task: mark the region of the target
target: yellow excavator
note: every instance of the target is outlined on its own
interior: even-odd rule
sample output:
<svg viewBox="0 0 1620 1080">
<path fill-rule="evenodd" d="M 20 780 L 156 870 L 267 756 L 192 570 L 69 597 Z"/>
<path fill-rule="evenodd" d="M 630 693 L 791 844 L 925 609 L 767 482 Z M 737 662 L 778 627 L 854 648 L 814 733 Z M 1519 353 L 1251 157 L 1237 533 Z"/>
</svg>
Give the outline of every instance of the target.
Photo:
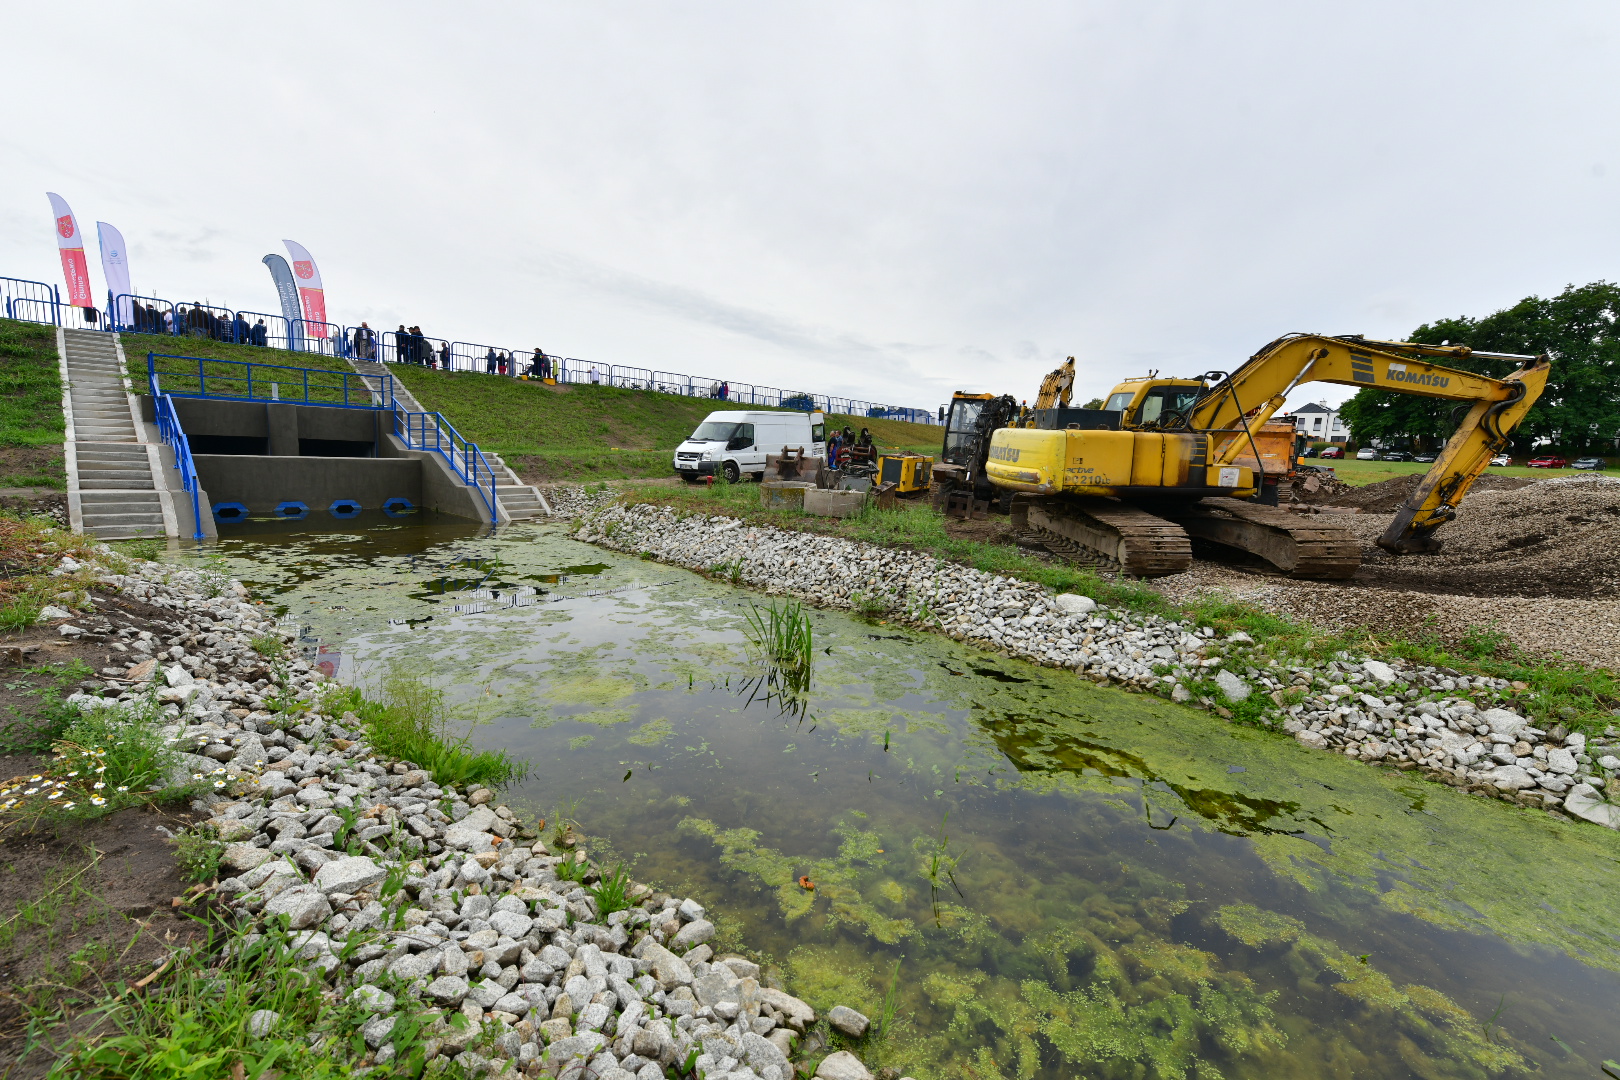
<svg viewBox="0 0 1620 1080">
<path fill-rule="evenodd" d="M 1442 452 L 1377 543 L 1397 555 L 1439 550 L 1433 531 L 1456 515 L 1458 504 L 1541 394 L 1550 371 L 1547 357 L 1478 352 L 1467 348 L 1294 333 L 1267 344 L 1232 373 L 1215 371 L 1190 379 L 1134 378 L 1116 385 L 1100 410 L 1068 408 L 1074 359 L 1047 377 L 1033 409 L 1013 409 L 1010 398 L 963 394 L 965 407 L 978 421 L 976 438 L 958 435 L 963 449 L 979 459 L 963 466 L 964 477 L 1018 495 L 1008 500 L 1014 525 L 1064 553 L 1083 548 L 1087 555 L 1137 577 L 1163 576 L 1184 570 L 1191 564 L 1191 536 L 1256 554 L 1292 577 L 1347 578 L 1360 566 L 1359 543 L 1347 530 L 1276 509 L 1276 486 L 1293 455 L 1268 451 L 1266 424 L 1292 390 L 1306 382 L 1327 382 L 1460 401 L 1468 412 Z M 1517 370 L 1499 379 L 1440 366 L 1425 359 L 1471 357 L 1517 363 Z"/>
</svg>

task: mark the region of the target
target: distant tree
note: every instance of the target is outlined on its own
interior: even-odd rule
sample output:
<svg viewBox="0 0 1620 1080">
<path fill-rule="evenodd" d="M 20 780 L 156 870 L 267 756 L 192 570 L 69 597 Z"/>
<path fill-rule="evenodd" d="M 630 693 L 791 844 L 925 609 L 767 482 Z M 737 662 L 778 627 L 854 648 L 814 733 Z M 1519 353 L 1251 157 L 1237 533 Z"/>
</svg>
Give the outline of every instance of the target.
<svg viewBox="0 0 1620 1080">
<path fill-rule="evenodd" d="M 1414 330 L 1407 340 L 1425 344 L 1463 344 L 1482 351 L 1532 355 L 1546 353 L 1553 364 L 1546 390 L 1516 431 L 1515 441 L 1522 449 L 1543 440 L 1573 452 L 1612 448 L 1620 425 L 1620 287 L 1603 281 L 1569 287 L 1551 300 L 1531 296 L 1509 308 L 1480 319 L 1462 317 L 1427 323 Z M 1339 410 L 1360 442 L 1448 438 L 1460 417 L 1456 403 L 1363 388 Z M 1513 363 L 1472 358 L 1440 363 L 1499 378 L 1514 369 Z"/>
<path fill-rule="evenodd" d="M 1103 408 L 1105 403 L 1103 398 L 1097 397 L 1088 401 L 1080 407 L 1087 409 L 1099 410 Z"/>
</svg>

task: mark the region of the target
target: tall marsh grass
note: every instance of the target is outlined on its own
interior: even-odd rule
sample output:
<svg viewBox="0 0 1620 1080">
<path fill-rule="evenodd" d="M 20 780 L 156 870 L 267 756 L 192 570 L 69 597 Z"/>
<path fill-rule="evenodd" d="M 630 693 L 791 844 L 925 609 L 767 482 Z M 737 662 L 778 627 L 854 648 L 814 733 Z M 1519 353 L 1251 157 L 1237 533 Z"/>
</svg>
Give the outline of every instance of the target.
<svg viewBox="0 0 1620 1080">
<path fill-rule="evenodd" d="M 745 617 L 747 624 L 745 633 L 784 687 L 796 695 L 808 690 L 813 665 L 814 635 L 809 616 L 799 602 L 788 602 L 780 608 L 773 602 L 768 608 L 752 607 Z"/>
<path fill-rule="evenodd" d="M 446 705 L 444 689 L 423 675 L 395 662 L 382 674 L 376 699 L 366 697 L 358 687 L 342 687 L 328 692 L 324 705 L 328 712 L 352 711 L 363 721 L 369 743 L 382 755 L 409 762 L 431 771 L 435 782 L 444 785 L 483 784 L 500 786 L 519 778 L 524 770 L 503 751 L 478 751 L 471 747 L 471 730 L 459 730 Z"/>
</svg>

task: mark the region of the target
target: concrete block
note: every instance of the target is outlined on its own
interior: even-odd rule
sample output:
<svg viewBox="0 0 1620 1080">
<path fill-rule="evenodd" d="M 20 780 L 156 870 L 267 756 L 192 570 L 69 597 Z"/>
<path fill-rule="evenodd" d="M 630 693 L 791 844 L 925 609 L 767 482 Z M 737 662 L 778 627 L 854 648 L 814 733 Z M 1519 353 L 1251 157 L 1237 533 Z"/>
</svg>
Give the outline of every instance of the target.
<svg viewBox="0 0 1620 1080">
<path fill-rule="evenodd" d="M 802 481 L 768 481 L 760 484 L 761 504 L 767 508 L 803 509 L 808 492 L 815 491 L 813 483 Z"/>
<path fill-rule="evenodd" d="M 866 493 L 857 491 L 822 490 L 817 489 L 806 492 L 803 497 L 805 513 L 821 516 L 848 517 L 859 512 L 865 504 L 867 498 Z"/>
</svg>

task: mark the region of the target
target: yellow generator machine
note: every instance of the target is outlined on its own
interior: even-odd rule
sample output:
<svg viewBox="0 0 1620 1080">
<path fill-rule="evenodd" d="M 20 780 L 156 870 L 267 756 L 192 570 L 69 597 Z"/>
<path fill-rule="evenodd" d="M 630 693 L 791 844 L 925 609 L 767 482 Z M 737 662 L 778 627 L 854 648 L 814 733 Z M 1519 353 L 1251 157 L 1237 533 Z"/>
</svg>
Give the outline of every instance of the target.
<svg viewBox="0 0 1620 1080">
<path fill-rule="evenodd" d="M 1305 382 L 1328 382 L 1462 402 L 1467 415 L 1377 544 L 1396 555 L 1438 550 L 1433 531 L 1456 514 L 1459 502 L 1542 393 L 1550 370 L 1545 357 L 1475 352 L 1465 346 L 1441 346 L 1300 334 L 1274 340 L 1232 372 L 1210 372 L 1196 379 L 1135 378 L 1116 386 L 1101 411 L 1063 409 L 1067 401 L 1040 402 L 1029 427 L 1018 422 L 991 432 L 982 471 L 991 486 L 1023 494 L 1012 502 L 1013 523 L 1067 552 L 1077 545 L 1133 575 L 1154 576 L 1179 572 L 1191 564 L 1190 536 L 1249 552 L 1297 577 L 1346 578 L 1360 566 L 1360 544 L 1349 531 L 1274 509 L 1276 485 L 1293 466 L 1291 434 L 1266 425 L 1293 389 Z M 1496 378 L 1432 364 L 1427 357 L 1473 357 L 1517 369 Z M 1048 381 L 1066 399 L 1068 381 L 1057 371 Z"/>
<path fill-rule="evenodd" d="M 911 453 L 885 454 L 878 457 L 878 485 L 896 484 L 894 491 L 901 496 L 928 490 L 930 484 L 933 458 Z"/>
</svg>

